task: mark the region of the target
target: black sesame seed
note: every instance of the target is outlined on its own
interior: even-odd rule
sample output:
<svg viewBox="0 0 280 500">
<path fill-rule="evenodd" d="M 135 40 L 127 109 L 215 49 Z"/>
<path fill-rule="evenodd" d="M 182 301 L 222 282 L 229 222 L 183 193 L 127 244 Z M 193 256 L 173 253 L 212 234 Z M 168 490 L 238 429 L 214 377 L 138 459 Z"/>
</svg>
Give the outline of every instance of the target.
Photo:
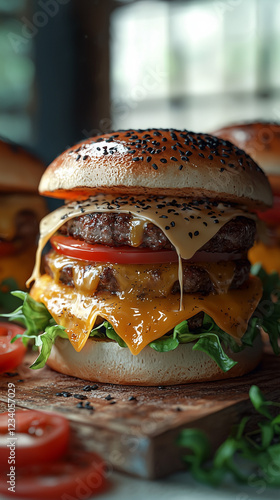
<svg viewBox="0 0 280 500">
<path fill-rule="evenodd" d="M 134 396 L 130 396 L 128 399 L 128 401 L 133 401 L 138 399 Z"/>
<path fill-rule="evenodd" d="M 167 142 L 167 140 L 164 136 L 162 139 L 162 142 Z"/>
<path fill-rule="evenodd" d="M 98 389 L 98 385 L 96 384 L 92 385 L 87 385 L 82 388 L 83 392 L 84 391 L 90 392 L 89 391 Z"/>
<path fill-rule="evenodd" d="M 87 398 L 87 396 L 85 395 L 77 394 L 72 395 L 74 396 L 74 398 L 82 400 L 86 400 Z"/>
<path fill-rule="evenodd" d="M 208 224 L 205 222 L 202 223 L 207 227 Z"/>
<path fill-rule="evenodd" d="M 225 170 L 225 168 L 220 168 L 220 172 L 226 171 Z"/>
<path fill-rule="evenodd" d="M 80 403 L 77 403 L 76 407 L 79 408 L 83 408 L 83 402 L 78 402 Z"/>
<path fill-rule="evenodd" d="M 135 157 L 131 159 L 133 160 L 131 161 L 136 161 L 134 162 L 139 161 L 140 161 L 140 158 L 139 157 Z"/>
<path fill-rule="evenodd" d="M 161 163 L 167 163 L 167 160 L 163 158 L 160 159 Z"/>
<path fill-rule="evenodd" d="M 146 159 L 147 162 L 149 163 L 151 161 L 152 157 L 150 156 L 149 155 Z"/>
<path fill-rule="evenodd" d="M 155 170 L 159 169 L 158 168 L 158 166 L 154 163 L 153 162 L 152 166 L 154 169 Z"/>
<path fill-rule="evenodd" d="M 170 221 L 172 222 L 170 223 L 171 227 L 175 227 L 175 222 L 174 221 Z"/>
<path fill-rule="evenodd" d="M 76 162 L 77 161 L 81 158 L 81 155 L 79 153 L 76 158 Z"/>
<path fill-rule="evenodd" d="M 220 220 L 216 219 L 214 221 L 215 224 L 219 223 L 219 221 Z"/>
<path fill-rule="evenodd" d="M 188 151 L 184 154 L 187 156 L 191 156 L 193 153 L 190 151 Z"/>
<path fill-rule="evenodd" d="M 72 395 L 72 393 L 64 391 L 63 392 L 57 393 L 56 392 L 56 396 L 69 397 L 73 396 Z"/>
<path fill-rule="evenodd" d="M 186 156 L 182 156 L 181 159 L 181 160 L 185 161 L 189 161 L 189 160 Z"/>
<path fill-rule="evenodd" d="M 183 165 L 180 165 L 179 168 L 179 170 L 182 170 L 183 169 Z"/>
<path fill-rule="evenodd" d="M 163 218 L 167 219 L 169 217 L 165 215 L 162 215 L 158 218 Z"/>
<path fill-rule="evenodd" d="M 176 157 L 172 156 L 170 159 L 173 161 L 177 162 L 178 161 Z"/>
<path fill-rule="evenodd" d="M 84 161 L 88 159 L 89 157 L 89 155 L 85 155 L 84 157 L 83 155 L 83 159 Z"/>
<path fill-rule="evenodd" d="M 165 230 L 169 230 L 170 228 L 170 226 L 165 226 Z"/>
<path fill-rule="evenodd" d="M 109 401 L 113 399 L 113 397 L 109 394 L 104 398 Z"/>
<path fill-rule="evenodd" d="M 172 145 L 171 148 L 176 151 L 177 149 L 176 145 Z"/>
<path fill-rule="evenodd" d="M 199 153 L 199 156 L 203 158 L 205 158 L 204 154 L 203 153 Z"/>
<path fill-rule="evenodd" d="M 199 235 L 199 231 L 195 231 L 194 234 L 194 236 L 198 236 Z"/>
<path fill-rule="evenodd" d="M 211 155 L 209 155 L 208 158 L 209 160 L 213 160 L 213 156 Z"/>
<path fill-rule="evenodd" d="M 220 162 L 223 164 L 227 163 L 224 161 L 226 160 L 221 159 L 220 158 Z"/>
<path fill-rule="evenodd" d="M 193 235 L 192 232 L 190 232 L 188 233 L 190 238 L 192 239 Z"/>
</svg>

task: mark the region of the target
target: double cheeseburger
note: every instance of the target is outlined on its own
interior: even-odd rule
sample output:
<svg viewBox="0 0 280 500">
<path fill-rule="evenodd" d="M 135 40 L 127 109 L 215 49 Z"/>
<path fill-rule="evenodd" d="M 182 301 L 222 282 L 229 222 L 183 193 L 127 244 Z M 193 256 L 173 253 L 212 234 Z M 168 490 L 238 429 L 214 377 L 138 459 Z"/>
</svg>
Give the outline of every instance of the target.
<svg viewBox="0 0 280 500">
<path fill-rule="evenodd" d="M 7 292 L 18 288 L 25 289 L 25 283 L 33 268 L 39 230 L 39 222 L 46 213 L 45 202 L 38 194 L 38 185 L 44 169 L 40 161 L 20 147 L 7 141 L 0 140 L 0 312 L 11 310 L 15 305 L 15 299 Z"/>
<path fill-rule="evenodd" d="M 230 141 L 248 153 L 261 167 L 267 175 L 272 187 L 273 195 L 273 207 L 265 213 L 259 215 L 260 219 L 266 224 L 266 230 L 262 231 L 259 240 L 249 252 L 249 258 L 252 263 L 261 262 L 267 272 L 276 271 L 280 274 L 280 124 L 268 122 L 252 122 L 250 123 L 238 124 L 225 127 L 213 133 L 217 136 Z"/>
<path fill-rule="evenodd" d="M 187 131 L 150 129 L 121 131 L 89 139 L 65 151 L 46 169 L 39 186 L 40 194 L 67 200 L 66 204 L 44 218 L 40 225 L 41 234 L 34 271 L 30 279 L 32 299 L 43 304 L 51 318 L 50 340 L 56 339 L 47 362 L 54 370 L 89 380 L 122 384 L 154 385 L 218 379 L 241 375 L 254 368 L 260 360 L 262 349 L 260 338 L 250 321 L 262 296 L 262 286 L 259 278 L 251 276 L 247 253 L 254 242 L 256 231 L 256 210 L 263 210 L 272 204 L 272 196 L 267 177 L 251 158 L 229 142 L 208 135 L 191 133 Z M 44 258 L 44 274 L 40 273 L 42 251 L 48 241 L 52 248 Z"/>
</svg>

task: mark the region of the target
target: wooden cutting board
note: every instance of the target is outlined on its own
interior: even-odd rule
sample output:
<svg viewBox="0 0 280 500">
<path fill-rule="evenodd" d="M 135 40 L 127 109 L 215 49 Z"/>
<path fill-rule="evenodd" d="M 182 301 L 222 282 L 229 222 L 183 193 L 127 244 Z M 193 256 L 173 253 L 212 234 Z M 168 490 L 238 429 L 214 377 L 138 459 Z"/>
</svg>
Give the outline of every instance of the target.
<svg viewBox="0 0 280 500">
<path fill-rule="evenodd" d="M 7 389 L 9 381 L 16 385 L 16 407 L 59 412 L 64 414 L 70 421 L 74 431 L 88 448 L 99 452 L 106 460 L 108 465 L 125 472 L 144 478 L 157 478 L 182 469 L 182 450 L 176 444 L 176 439 L 180 431 L 186 427 L 193 427 L 202 429 L 208 434 L 214 449 L 225 439 L 233 425 L 239 422 L 245 414 L 252 414 L 252 407 L 248 397 L 249 388 L 253 384 L 258 385 L 268 398 L 280 401 L 280 359 L 266 352 L 261 366 L 249 375 L 231 380 L 164 387 L 141 387 L 121 386 L 97 383 L 98 387 L 88 391 L 83 390 L 84 386 L 96 384 L 59 374 L 46 367 L 36 371 L 30 370 L 27 362 L 16 374 L 0 375 L 0 411 L 7 411 Z M 86 409 L 86 404 L 95 409 Z M 76 407 L 82 403 L 84 408 Z M 88 399 L 78 399 L 82 396 Z"/>
</svg>

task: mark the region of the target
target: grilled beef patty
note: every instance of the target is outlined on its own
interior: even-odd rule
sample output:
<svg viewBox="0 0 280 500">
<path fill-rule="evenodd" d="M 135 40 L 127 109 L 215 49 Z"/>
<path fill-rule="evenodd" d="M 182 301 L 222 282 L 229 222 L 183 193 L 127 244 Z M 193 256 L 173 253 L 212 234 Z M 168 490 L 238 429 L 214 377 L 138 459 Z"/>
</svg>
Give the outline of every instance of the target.
<svg viewBox="0 0 280 500">
<path fill-rule="evenodd" d="M 77 239 L 81 239 L 90 244 L 101 244 L 116 247 L 126 245 L 130 245 L 130 234 L 131 228 L 130 221 L 132 216 L 128 214 L 104 213 L 94 213 L 71 219 L 62 226 L 59 232 L 64 235 L 71 236 Z M 224 225 L 213 238 L 204 245 L 200 250 L 208 252 L 246 252 L 254 243 L 256 232 L 256 225 L 254 221 L 245 217 L 240 216 Z M 144 229 L 142 242 L 139 248 L 149 248 L 154 250 L 169 249 L 173 249 L 172 245 L 161 229 L 151 223 L 147 223 Z"/>
<path fill-rule="evenodd" d="M 183 263 L 183 293 L 201 293 L 206 295 L 216 291 L 216 286 L 207 270 L 197 264 L 189 264 Z M 99 277 L 99 284 L 96 293 L 106 291 L 114 294 L 121 291 L 118 283 L 115 277 L 114 271 L 114 267 L 108 264 L 103 269 Z M 230 289 L 236 289 L 246 282 L 248 278 L 250 269 L 250 264 L 247 259 L 234 261 L 234 271 L 232 281 L 230 285 Z M 59 276 L 59 281 L 68 286 L 74 287 L 73 274 L 73 266 L 68 264 L 61 269 Z M 153 289 L 153 283 L 158 280 L 162 280 L 160 267 L 153 270 L 152 277 L 151 289 Z M 48 263 L 50 258 L 53 254 L 53 250 L 45 256 L 45 271 L 52 276 L 51 268 Z M 180 289 L 178 279 L 172 285 L 171 294 L 179 293 Z M 85 266 L 85 273 L 90 265 Z"/>
</svg>

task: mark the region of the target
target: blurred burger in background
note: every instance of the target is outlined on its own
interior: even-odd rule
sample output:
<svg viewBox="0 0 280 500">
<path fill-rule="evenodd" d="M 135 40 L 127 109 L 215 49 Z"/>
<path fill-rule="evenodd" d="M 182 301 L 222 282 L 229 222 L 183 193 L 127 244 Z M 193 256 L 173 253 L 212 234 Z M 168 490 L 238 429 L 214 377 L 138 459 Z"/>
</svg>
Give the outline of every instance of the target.
<svg viewBox="0 0 280 500">
<path fill-rule="evenodd" d="M 31 273 L 34 263 L 39 225 L 39 221 L 47 212 L 44 200 L 37 194 L 38 184 L 44 170 L 43 163 L 22 148 L 6 140 L 0 139 L 0 308 L 1 312 L 9 311 L 16 306 L 17 299 L 10 295 L 10 291 L 16 289 L 25 289 L 25 283 Z"/>
<path fill-rule="evenodd" d="M 230 141 L 251 156 L 267 174 L 272 188 L 274 200 L 273 207 L 265 212 L 258 214 L 260 219 L 266 224 L 260 232 L 259 240 L 249 252 L 249 259 L 254 264 L 260 262 L 267 272 L 276 271 L 280 274 L 280 124 L 268 122 L 252 122 L 250 123 L 236 124 L 222 128 L 214 132 L 213 134 L 223 139 Z"/>
</svg>

